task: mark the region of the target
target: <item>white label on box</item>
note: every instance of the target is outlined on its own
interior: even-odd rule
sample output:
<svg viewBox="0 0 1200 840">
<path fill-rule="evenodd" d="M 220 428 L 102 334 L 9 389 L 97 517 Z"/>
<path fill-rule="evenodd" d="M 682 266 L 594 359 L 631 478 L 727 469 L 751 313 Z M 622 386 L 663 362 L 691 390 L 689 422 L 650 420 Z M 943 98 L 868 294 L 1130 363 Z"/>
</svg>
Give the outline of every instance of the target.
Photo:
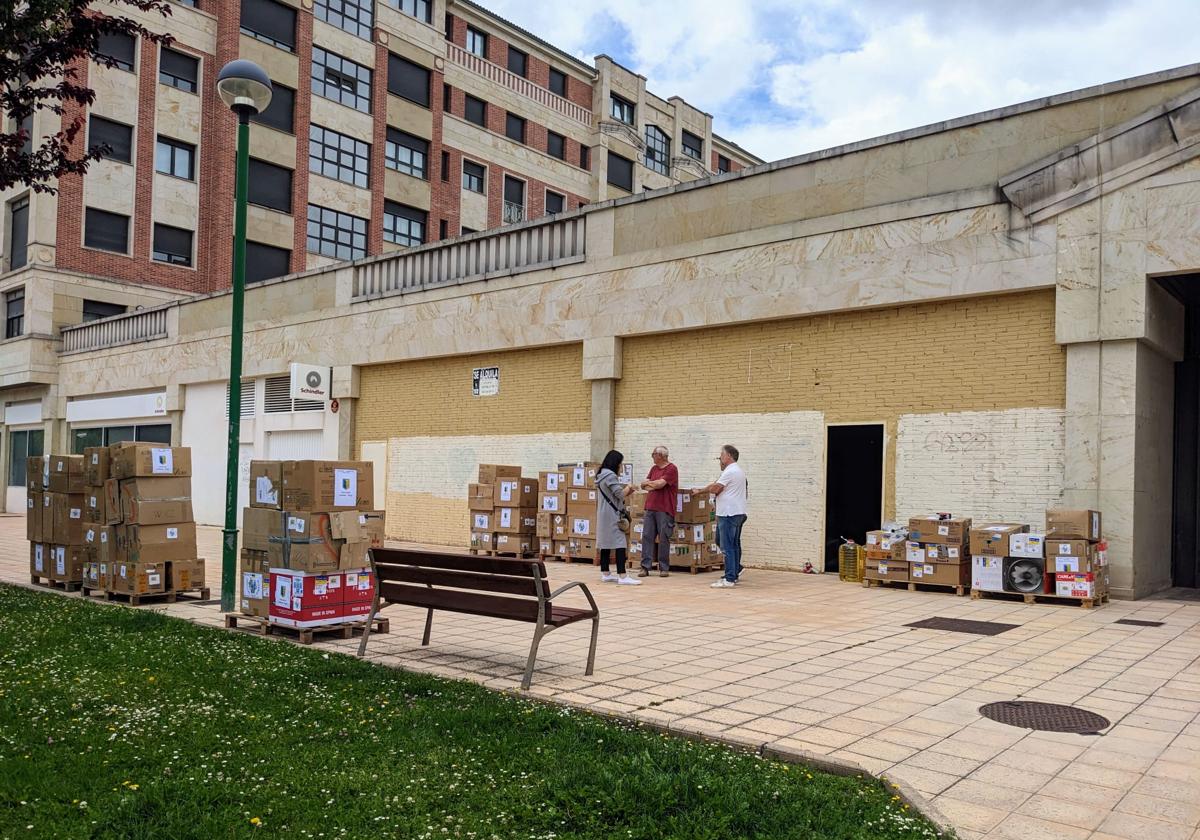
<svg viewBox="0 0 1200 840">
<path fill-rule="evenodd" d="M 500 483 L 500 491 L 501 501 L 508 502 L 512 500 L 512 492 L 516 485 L 516 482 L 502 481 Z"/>
<path fill-rule="evenodd" d="M 274 582 L 274 596 L 273 601 L 275 605 L 287 609 L 292 601 L 292 577 L 285 575 L 280 575 L 276 574 L 271 577 Z"/>
<path fill-rule="evenodd" d="M 173 454 L 171 448 L 153 448 L 151 458 L 153 474 L 172 474 L 174 470 L 173 465 Z"/>
<path fill-rule="evenodd" d="M 266 476 L 257 476 L 255 484 L 255 495 L 257 503 L 274 505 L 278 505 L 278 492 L 274 486 L 270 478 Z"/>
<path fill-rule="evenodd" d="M 369 590 L 371 586 L 370 576 L 367 574 L 363 574 L 358 578 L 357 588 L 360 590 Z"/>
<path fill-rule="evenodd" d="M 56 472 L 61 473 L 65 472 L 64 467 L 64 462 L 60 460 L 57 464 Z"/>
<path fill-rule="evenodd" d="M 98 465 L 98 453 L 94 452 L 91 457 L 91 463 L 94 465 Z"/>
<path fill-rule="evenodd" d="M 878 536 L 874 534 L 868 534 L 866 537 L 866 543 L 869 545 L 874 545 L 878 543 Z"/>
<path fill-rule="evenodd" d="M 512 508 L 504 508 L 500 510 L 499 523 L 500 527 L 507 528 L 511 527 L 512 523 Z"/>
<path fill-rule="evenodd" d="M 312 594 L 315 596 L 323 596 L 327 594 L 329 586 L 329 579 L 326 577 L 318 577 L 313 580 Z"/>
<path fill-rule="evenodd" d="M 704 537 L 705 525 L 695 525 L 693 528 L 693 541 L 699 543 L 704 543 Z"/>
<path fill-rule="evenodd" d="M 28 497 L 27 501 L 27 505 L 28 509 L 32 509 L 33 507 L 33 499 Z"/>
<path fill-rule="evenodd" d="M 878 570 L 879 574 L 884 575 L 888 573 L 888 567 L 886 563 L 881 561 L 878 565 Z"/>
<path fill-rule="evenodd" d="M 108 537 L 107 531 L 100 531 L 100 541 L 103 545 L 107 543 L 107 535 Z"/>
<path fill-rule="evenodd" d="M 90 508 L 95 509 L 98 507 L 97 498 L 96 496 L 90 496 Z"/>
<path fill-rule="evenodd" d="M 34 548 L 35 560 L 40 564 L 43 560 L 43 544 L 36 544 Z"/>
<path fill-rule="evenodd" d="M 1072 547 L 1070 543 L 1058 543 L 1058 554 L 1063 555 L 1070 555 Z"/>
<path fill-rule="evenodd" d="M 293 516 L 289 516 L 287 522 L 287 530 L 299 533 L 304 533 L 306 525 L 306 520 Z"/>
<path fill-rule="evenodd" d="M 947 547 L 947 558 L 959 558 L 959 547 Z"/>
<path fill-rule="evenodd" d="M 556 491 L 558 488 L 558 474 L 550 474 L 545 477 L 548 491 Z"/>
<path fill-rule="evenodd" d="M 242 588 L 244 597 L 251 599 L 259 599 L 263 597 L 263 575 L 260 573 L 254 573 L 244 572 L 243 577 Z"/>
<path fill-rule="evenodd" d="M 333 575 L 328 577 L 328 586 L 330 590 L 336 589 L 340 588 L 342 575 Z"/>
<path fill-rule="evenodd" d="M 168 527 L 166 530 L 166 538 L 169 540 L 173 540 L 178 539 L 179 532 L 177 527 Z"/>
<path fill-rule="evenodd" d="M 358 577 L 358 573 L 354 572 L 348 572 L 345 576 L 346 583 L 347 587 L 352 587 L 357 586 Z"/>
<path fill-rule="evenodd" d="M 89 543 L 94 542 L 95 534 L 94 529 L 88 529 L 85 536 L 85 541 Z"/>
<path fill-rule="evenodd" d="M 1100 516 L 1099 512 L 1093 512 L 1091 516 L 1091 537 L 1094 539 L 1099 539 L 1100 527 Z"/>
<path fill-rule="evenodd" d="M 935 566 L 928 564 L 923 564 L 923 570 L 925 575 L 933 575 L 935 572 Z"/>
<path fill-rule="evenodd" d="M 358 520 L 360 525 L 365 525 L 367 521 L 367 516 L 365 515 L 359 515 Z"/>
<path fill-rule="evenodd" d="M 543 498 L 543 510 L 553 512 L 558 512 L 558 495 L 548 495 Z"/>
<path fill-rule="evenodd" d="M 119 568 L 119 576 L 123 579 L 127 577 L 127 569 L 126 565 L 122 564 Z"/>
<path fill-rule="evenodd" d="M 576 486 L 581 486 L 585 484 L 585 469 L 582 467 L 576 467 L 573 471 L 573 479 L 572 483 Z"/>
<path fill-rule="evenodd" d="M 51 495 L 47 494 L 44 498 L 44 507 L 50 507 L 52 499 Z"/>
<path fill-rule="evenodd" d="M 928 546 L 927 551 L 927 556 L 931 559 L 937 559 L 940 555 L 940 549 L 936 546 Z"/>
<path fill-rule="evenodd" d="M 586 536 L 590 534 L 590 529 L 591 521 L 587 518 L 575 518 L 573 521 L 573 534 L 581 536 Z"/>
<path fill-rule="evenodd" d="M 1078 573 L 1082 571 L 1081 566 L 1081 558 L 1070 556 L 1059 556 L 1055 558 L 1055 567 L 1054 571 L 1057 573 Z"/>
<path fill-rule="evenodd" d="M 147 582 L 149 586 L 155 586 L 159 585 L 161 578 L 160 573 L 148 573 L 147 578 Z"/>
<path fill-rule="evenodd" d="M 81 509 L 72 508 L 69 512 L 69 519 L 81 519 Z"/>
<path fill-rule="evenodd" d="M 59 552 L 56 558 L 56 574 L 65 576 L 65 558 L 62 552 Z"/>
<path fill-rule="evenodd" d="M 293 596 L 291 604 L 291 610 L 299 612 L 302 608 L 302 597 L 298 595 L 297 596 Z"/>
<path fill-rule="evenodd" d="M 474 516 L 474 523 L 473 527 L 477 529 L 488 529 L 489 514 L 476 513 Z"/>
<path fill-rule="evenodd" d="M 938 535 L 945 536 L 949 536 L 949 526 L 939 525 L 937 528 Z"/>
<path fill-rule="evenodd" d="M 357 502 L 357 484 L 358 474 L 356 469 L 334 469 L 334 506 L 354 507 Z"/>
</svg>

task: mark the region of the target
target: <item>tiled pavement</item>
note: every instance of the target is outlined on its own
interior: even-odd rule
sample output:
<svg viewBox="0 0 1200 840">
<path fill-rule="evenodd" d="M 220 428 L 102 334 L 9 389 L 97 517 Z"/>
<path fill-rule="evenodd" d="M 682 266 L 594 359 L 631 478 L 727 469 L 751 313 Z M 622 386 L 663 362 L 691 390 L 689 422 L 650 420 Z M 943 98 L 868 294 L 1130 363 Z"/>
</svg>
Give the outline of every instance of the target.
<svg viewBox="0 0 1200 840">
<path fill-rule="evenodd" d="M 1114 602 L 1096 611 L 860 587 L 828 577 L 751 569 L 736 590 L 711 590 L 713 575 L 652 577 L 640 588 L 601 585 L 591 566 L 553 564 L 550 572 L 556 585 L 578 577 L 590 585 L 603 611 L 596 674 L 583 677 L 588 627 L 577 625 L 554 632 L 542 644 L 531 694 L 750 745 L 778 745 L 847 760 L 907 783 L 924 795 L 964 838 L 1200 840 L 1200 603 L 1165 600 Z M 431 646 L 419 647 L 424 612 L 393 606 L 390 634 L 373 637 L 368 654 L 377 662 L 512 690 L 518 685 L 531 632 L 525 625 L 446 614 L 435 615 Z M 1113 725 L 1097 736 L 1038 733 L 990 722 L 976 712 L 981 703 L 1018 698 L 1079 705 L 1109 718 Z M 28 584 L 28 553 L 22 516 L 0 517 L 0 580 Z M 904 624 L 935 615 L 1018 624 L 1019 628 L 994 637 L 905 628 Z M 216 606 L 181 603 L 164 607 L 172 615 L 215 626 L 222 620 Z M 202 554 L 219 557 L 219 530 L 201 528 Z M 1117 618 L 1165 621 L 1162 627 L 1122 626 Z M 207 568 L 216 598 L 220 564 L 211 558 Z M 347 651 L 358 642 L 330 641 L 318 644 Z"/>
</svg>

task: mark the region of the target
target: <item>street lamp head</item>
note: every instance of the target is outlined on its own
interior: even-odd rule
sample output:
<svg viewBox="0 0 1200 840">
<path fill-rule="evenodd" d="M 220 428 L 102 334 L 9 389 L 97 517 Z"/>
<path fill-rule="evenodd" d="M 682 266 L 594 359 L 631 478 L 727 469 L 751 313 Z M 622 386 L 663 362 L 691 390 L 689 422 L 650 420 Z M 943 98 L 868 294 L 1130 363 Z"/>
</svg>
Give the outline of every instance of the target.
<svg viewBox="0 0 1200 840">
<path fill-rule="evenodd" d="M 218 93 L 223 102 L 234 111 L 240 113 L 259 114 L 266 110 L 272 98 L 272 85 L 267 73 L 255 63 L 244 59 L 237 59 L 228 63 L 220 70 L 217 80 Z"/>
</svg>

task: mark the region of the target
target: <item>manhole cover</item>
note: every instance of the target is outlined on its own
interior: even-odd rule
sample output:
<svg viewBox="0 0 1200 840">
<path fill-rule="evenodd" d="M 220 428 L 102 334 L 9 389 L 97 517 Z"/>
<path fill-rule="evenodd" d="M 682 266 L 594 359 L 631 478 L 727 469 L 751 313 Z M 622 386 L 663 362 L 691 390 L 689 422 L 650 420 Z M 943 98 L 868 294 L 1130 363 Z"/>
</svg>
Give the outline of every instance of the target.
<svg viewBox="0 0 1200 840">
<path fill-rule="evenodd" d="M 1117 624 L 1148 627 L 1157 627 L 1164 626 L 1164 622 L 1132 619 L 1121 619 L 1113 622 Z"/>
<path fill-rule="evenodd" d="M 911 628 L 938 630 L 984 635 L 996 635 L 1018 627 L 1020 625 L 938 617 L 932 617 L 927 619 L 904 625 Z"/>
<path fill-rule="evenodd" d="M 978 713 L 994 721 L 1021 728 L 1042 731 L 1087 734 L 1095 734 L 1111 724 L 1102 716 L 1084 709 L 1065 705 L 1028 701 L 1002 701 L 981 706 Z"/>
</svg>

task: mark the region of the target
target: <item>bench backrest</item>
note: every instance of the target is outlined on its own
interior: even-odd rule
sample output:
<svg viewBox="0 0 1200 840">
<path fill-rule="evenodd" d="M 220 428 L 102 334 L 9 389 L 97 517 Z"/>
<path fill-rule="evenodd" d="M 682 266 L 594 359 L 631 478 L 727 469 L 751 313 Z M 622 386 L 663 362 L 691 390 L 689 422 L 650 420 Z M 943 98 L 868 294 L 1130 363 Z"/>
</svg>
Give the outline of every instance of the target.
<svg viewBox="0 0 1200 840">
<path fill-rule="evenodd" d="M 534 622 L 538 618 L 539 594 L 548 595 L 549 591 L 544 564 L 540 561 L 398 549 L 374 548 L 370 552 L 382 601 L 410 606 L 439 609 L 492 617 Z M 541 604 L 546 620 L 550 614 L 550 603 L 543 598 Z"/>
</svg>

